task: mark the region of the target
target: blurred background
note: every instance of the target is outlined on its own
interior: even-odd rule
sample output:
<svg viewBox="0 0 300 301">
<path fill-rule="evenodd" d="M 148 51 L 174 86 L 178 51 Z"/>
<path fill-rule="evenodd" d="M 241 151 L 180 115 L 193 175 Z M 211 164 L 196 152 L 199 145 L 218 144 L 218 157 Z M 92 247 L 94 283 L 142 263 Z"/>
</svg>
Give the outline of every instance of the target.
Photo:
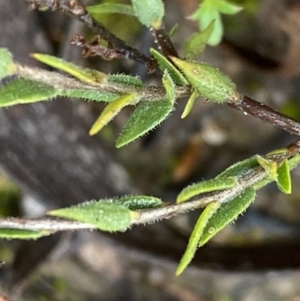
<svg viewBox="0 0 300 301">
<path fill-rule="evenodd" d="M 109 234 L 92 232 L 64 233 L 30 242 L 0 241 L 0 260 L 6 263 L 0 267 L 0 295 L 9 296 L 13 300 L 175 300 L 213 300 L 217 301 L 238 300 L 300 300 L 300 217 L 300 170 L 292 171 L 293 191 L 292 195 L 283 195 L 275 186 L 270 185 L 259 192 L 255 202 L 248 211 L 233 224 L 227 227 L 206 246 L 200 249 L 191 265 L 179 278 L 174 276 L 176 266 L 185 249 L 190 233 L 200 212 L 194 212 L 152 225 L 140 226 L 124 233 Z M 67 206 L 87 200 L 138 193 L 160 197 L 165 201 L 174 202 L 177 194 L 190 183 L 213 177 L 233 163 L 259 153 L 263 154 L 293 142 L 296 138 L 258 120 L 227 107 L 208 102 L 199 98 L 189 116 L 182 121 L 180 117 L 186 102 L 185 98 L 178 101 L 175 112 L 155 131 L 121 149 L 115 150 L 115 142 L 133 108 L 126 108 L 96 137 L 89 138 L 88 130 L 105 105 L 69 99 L 57 99 L 51 102 L 20 106 L 0 110 L 0 214 L 4 216 L 41 216 L 49 209 Z M 299 120 L 300 75 L 300 2 L 296 0 L 246 0 L 234 2 L 245 7 L 238 15 L 223 16 L 224 32 L 222 43 L 216 47 L 208 47 L 199 59 L 221 69 L 238 85 L 239 91 L 284 113 Z M 58 12 L 28 11 L 28 4 L 20 0 L 0 1 L 0 46 L 9 48 L 18 62 L 45 68 L 29 57 L 32 52 L 49 53 L 84 66 L 110 73 L 138 74 L 147 85 L 160 85 L 161 74 L 148 75 L 144 66 L 131 61 L 120 60 L 105 62 L 100 58 L 82 59 L 81 50 L 69 44 L 72 34 L 81 33 L 88 39 L 94 37 L 84 25 Z M 181 55 L 185 40 L 198 29 L 198 24 L 187 18 L 198 8 L 199 0 L 165 0 L 167 30 L 178 23 L 179 27 L 172 40 Z M 117 35 L 147 55 L 150 47 L 155 47 L 151 33 L 133 18 L 121 15 L 98 15 L 98 19 Z M 82 1 L 88 5 L 102 2 Z"/>
</svg>

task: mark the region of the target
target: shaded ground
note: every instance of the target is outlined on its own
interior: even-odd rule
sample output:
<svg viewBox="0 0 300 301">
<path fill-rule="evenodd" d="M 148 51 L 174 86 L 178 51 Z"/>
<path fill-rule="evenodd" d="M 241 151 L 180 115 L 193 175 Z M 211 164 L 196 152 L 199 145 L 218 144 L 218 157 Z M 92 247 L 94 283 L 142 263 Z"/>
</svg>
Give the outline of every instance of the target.
<svg viewBox="0 0 300 301">
<path fill-rule="evenodd" d="M 294 187 L 292 196 L 281 195 L 274 186 L 261 191 L 253 207 L 233 226 L 228 227 L 206 248 L 200 251 L 192 266 L 179 279 L 173 276 L 179 258 L 183 251 L 197 213 L 178 217 L 167 222 L 133 229 L 129 233 L 106 236 L 96 233 L 82 233 L 63 236 L 58 246 L 59 235 L 27 244 L 1 242 L 1 253 L 7 264 L 1 269 L 0 288 L 4 294 L 8 291 L 8 284 L 13 278 L 15 285 L 12 294 L 17 295 L 20 291 L 19 285 L 39 262 L 44 263 L 30 280 L 29 286 L 17 300 L 272 300 L 296 300 L 300 298 L 299 283 L 300 273 L 295 269 L 299 251 L 299 169 L 293 172 Z M 88 128 L 103 107 L 69 100 L 57 100 L 50 103 L 20 106 L 0 111 L 0 164 L 6 174 L 22 188 L 24 207 L 34 212 L 39 201 L 46 207 L 60 207 L 90 199 L 139 192 L 159 196 L 168 201 L 173 201 L 177 193 L 189 183 L 214 176 L 232 163 L 258 153 L 264 153 L 286 145 L 296 139 L 279 130 L 228 108 L 199 100 L 188 118 L 184 120 L 179 119 L 185 102 L 180 102 L 172 116 L 150 135 L 119 151 L 114 150 L 114 142 L 130 111 L 120 114 L 100 138 L 90 139 L 87 135 Z M 252 97 L 299 119 L 299 50 L 300 8 L 297 1 L 249 1 L 249 8 L 235 17 L 227 18 L 224 43 L 215 49 L 208 48 L 201 59 L 222 69 L 235 81 L 242 92 Z M 157 80 L 155 76 L 148 78 L 142 67 L 126 62 L 120 64 L 105 64 L 99 59 L 83 63 L 78 50 L 68 45 L 69 35 L 83 31 L 81 25 L 57 14 L 29 12 L 21 0 L 14 0 L 0 4 L 0 46 L 8 47 L 20 62 L 35 64 L 27 55 L 31 52 L 48 52 L 82 64 L 87 63 L 98 69 L 137 73 L 143 78 L 153 83 Z M 178 0 L 175 6 L 173 1 L 168 1 L 166 25 L 170 27 L 177 22 L 181 25 L 174 39 L 175 46 L 180 50 L 185 39 L 196 26 L 183 18 L 193 10 L 193 1 L 189 1 L 190 7 Z M 152 42 L 151 35 L 145 30 L 136 33 L 137 47 L 146 52 Z M 123 23 L 110 20 L 110 26 L 117 32 Z M 270 272 L 266 267 L 275 267 L 280 262 L 280 271 Z M 48 252 L 55 247 L 56 251 L 49 257 Z M 12 266 L 13 254 L 17 258 Z"/>
</svg>

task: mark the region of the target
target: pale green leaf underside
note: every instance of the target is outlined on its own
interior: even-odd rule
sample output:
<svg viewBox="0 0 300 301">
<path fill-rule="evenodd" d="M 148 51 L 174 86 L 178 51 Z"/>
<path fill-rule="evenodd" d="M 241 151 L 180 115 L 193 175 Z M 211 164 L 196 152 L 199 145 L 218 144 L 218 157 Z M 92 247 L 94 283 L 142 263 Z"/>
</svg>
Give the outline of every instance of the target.
<svg viewBox="0 0 300 301">
<path fill-rule="evenodd" d="M 148 0 L 144 1 L 138 0 L 131 0 L 135 14 L 139 20 L 142 24 L 149 27 L 151 26 L 155 28 L 159 28 L 161 24 L 162 19 L 164 15 L 164 5 L 162 1 L 160 0 Z"/>
<path fill-rule="evenodd" d="M 286 194 L 290 194 L 292 189 L 291 186 L 291 179 L 290 172 L 287 160 L 283 160 L 285 161 L 278 167 L 277 172 L 277 186 L 282 192 Z"/>
<path fill-rule="evenodd" d="M 190 113 L 196 99 L 199 95 L 200 94 L 196 91 L 198 90 L 194 90 L 190 96 L 190 98 L 188 100 L 187 104 L 186 104 L 183 112 L 181 116 L 182 119 L 188 116 L 189 112 Z"/>
<path fill-rule="evenodd" d="M 107 203 L 105 200 L 100 202 L 92 201 L 84 203 L 79 205 L 61 209 L 59 209 L 48 212 L 49 215 L 70 219 L 92 225 L 101 230 L 110 232 L 126 230 L 130 225 L 131 221 L 131 211 L 123 205 Z"/>
<path fill-rule="evenodd" d="M 135 100 L 136 96 L 135 94 L 128 94 L 130 95 L 125 95 L 120 97 L 107 105 L 96 121 L 95 121 L 90 130 L 89 133 L 91 136 L 96 134 L 109 122 L 126 106 L 133 104 L 134 100 Z"/>
<path fill-rule="evenodd" d="M 229 100 L 237 100 L 239 97 L 235 84 L 232 82 L 230 78 L 217 69 L 207 64 L 201 63 L 195 63 L 189 62 L 179 59 L 175 57 L 171 57 L 172 60 L 185 76 L 194 89 L 196 89 L 199 93 L 201 95 L 209 100 L 220 103 L 225 102 Z"/>
<path fill-rule="evenodd" d="M 16 70 L 16 67 L 13 61 L 12 54 L 5 48 L 0 48 L 0 79 L 1 79 L 7 76 L 14 74 Z"/>
<path fill-rule="evenodd" d="M 192 184 L 183 189 L 179 194 L 176 201 L 178 203 L 184 202 L 200 194 L 215 191 L 231 188 L 237 185 L 237 180 L 233 177 L 225 178 L 223 177 L 219 177 L 221 178 L 217 178 Z"/>
<path fill-rule="evenodd" d="M 50 233 L 46 231 L 35 231 L 19 229 L 1 228 L 0 229 L 0 239 L 22 239 L 26 240 L 33 239 L 37 239 L 41 237 L 49 235 Z"/>
<path fill-rule="evenodd" d="M 207 242 L 227 225 L 233 221 L 250 206 L 250 204 L 254 201 L 256 194 L 255 190 L 252 188 L 248 188 L 238 196 L 231 200 L 225 203 L 223 203 L 213 216 L 210 219 L 206 225 L 201 237 L 199 241 L 199 246 L 203 246 Z"/>
<path fill-rule="evenodd" d="M 143 86 L 143 83 L 140 78 L 136 76 L 132 76 L 124 74 L 110 74 L 112 75 L 108 75 L 108 80 L 111 82 L 126 85 L 128 86 L 141 87 Z"/>
<path fill-rule="evenodd" d="M 110 14 L 114 13 L 123 14 L 131 16 L 135 16 L 135 14 L 133 8 L 129 5 L 117 3 L 104 3 L 96 5 L 86 7 L 87 11 L 92 14 Z"/>
<path fill-rule="evenodd" d="M 191 261 L 193 258 L 198 246 L 200 237 L 201 237 L 204 230 L 206 226 L 210 219 L 219 207 L 221 205 L 217 202 L 212 202 L 205 208 L 198 219 L 190 237 L 189 240 L 187 247 L 183 256 L 180 261 L 180 262 L 176 271 L 177 276 L 181 274 Z"/>
<path fill-rule="evenodd" d="M 32 54 L 32 57 L 39 61 L 52 67 L 63 71 L 73 76 L 83 82 L 94 85 L 95 84 L 103 83 L 107 81 L 107 77 L 104 73 L 98 72 L 100 71 L 84 68 L 82 68 L 72 63 L 68 62 L 64 60 L 51 55 L 35 53 L 36 54 Z"/>
<path fill-rule="evenodd" d="M 151 101 L 145 101 L 139 104 L 133 113 L 129 118 L 118 139 L 116 145 L 117 148 L 121 147 L 129 143 L 150 131 L 158 125 L 169 116 L 173 109 L 173 104 L 167 99 L 161 99 L 163 100 Z"/>
</svg>

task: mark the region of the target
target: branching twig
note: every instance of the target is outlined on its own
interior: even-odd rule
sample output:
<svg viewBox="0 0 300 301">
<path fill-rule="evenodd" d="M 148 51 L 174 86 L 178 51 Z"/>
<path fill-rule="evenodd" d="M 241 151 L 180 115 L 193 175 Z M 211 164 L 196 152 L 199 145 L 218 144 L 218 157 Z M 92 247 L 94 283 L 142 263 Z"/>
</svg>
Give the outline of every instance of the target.
<svg viewBox="0 0 300 301">
<path fill-rule="evenodd" d="M 150 63 L 148 58 L 138 50 L 128 45 L 122 40 L 116 36 L 111 32 L 102 24 L 93 18 L 87 11 L 83 4 L 76 0 L 23 0 L 30 4 L 30 9 L 45 8 L 50 8 L 53 10 L 59 10 L 69 15 L 86 24 L 90 28 L 104 39 L 110 43 L 114 50 L 127 59 L 131 59 L 136 61 L 140 63 L 145 63 L 149 66 Z"/>
<path fill-rule="evenodd" d="M 244 176 L 239 178 L 237 186 L 232 188 L 220 191 L 217 191 L 191 201 L 177 204 L 171 204 L 161 207 L 142 210 L 139 215 L 135 215 L 131 222 L 131 225 L 135 225 L 155 222 L 159 220 L 166 219 L 194 210 L 207 206 L 208 204 L 217 200 L 221 203 L 224 203 L 241 194 L 246 189 L 253 186 L 268 178 L 267 172 L 260 166 L 255 168 Z M 25 230 L 40 231 L 42 230 L 51 233 L 62 231 L 79 230 L 93 230 L 97 228 L 95 226 L 75 221 L 61 219 L 47 218 L 26 219 L 20 218 L 0 218 L 0 228 L 19 229 Z M 266 157 L 271 158 L 279 165 L 284 159 L 288 159 L 300 152 L 300 139 L 287 147 L 287 151 L 278 155 L 270 155 Z"/>
</svg>

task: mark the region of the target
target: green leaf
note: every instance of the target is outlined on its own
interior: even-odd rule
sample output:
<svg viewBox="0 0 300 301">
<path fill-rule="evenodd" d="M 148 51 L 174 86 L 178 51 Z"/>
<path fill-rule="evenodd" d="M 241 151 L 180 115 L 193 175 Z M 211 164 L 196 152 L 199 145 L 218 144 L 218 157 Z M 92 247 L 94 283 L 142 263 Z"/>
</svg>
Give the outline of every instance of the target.
<svg viewBox="0 0 300 301">
<path fill-rule="evenodd" d="M 132 76 L 123 74 L 110 74 L 112 75 L 108 75 L 108 80 L 111 82 L 125 85 L 137 87 L 142 87 L 143 85 L 143 83 L 140 78 L 136 76 Z"/>
<path fill-rule="evenodd" d="M 199 26 L 202 30 L 206 28 L 213 21 L 215 22 L 213 30 L 207 42 L 210 46 L 215 46 L 219 44 L 222 38 L 223 32 L 223 25 L 222 23 L 220 14 L 216 6 L 215 1 L 208 0 L 204 0 L 201 4 L 198 9 L 190 18 L 194 20 L 199 22 Z"/>
<path fill-rule="evenodd" d="M 37 60 L 46 64 L 52 67 L 63 71 L 73 76 L 83 82 L 90 84 L 96 84 L 103 83 L 107 82 L 107 76 L 103 73 L 96 70 L 89 69 L 85 68 L 82 68 L 76 65 L 53 56 L 44 54 L 35 53 L 30 55 Z"/>
<path fill-rule="evenodd" d="M 217 210 L 219 208 L 220 204 L 219 202 L 213 202 L 206 206 L 206 207 L 203 211 L 198 219 L 190 237 L 187 247 L 183 256 L 181 259 L 176 271 L 176 276 L 179 276 L 185 269 L 191 261 L 193 258 L 195 253 L 198 246 L 199 240 L 202 235 L 203 231 L 210 219 L 214 214 Z"/>
<path fill-rule="evenodd" d="M 287 160 L 284 160 L 282 164 L 278 167 L 277 172 L 277 186 L 282 192 L 286 194 L 290 194 L 291 192 L 291 179 L 290 172 Z"/>
<path fill-rule="evenodd" d="M 168 32 L 168 36 L 171 38 L 176 32 L 177 31 L 179 26 L 178 27 L 178 23 L 176 23 Z"/>
<path fill-rule="evenodd" d="M 237 180 L 233 177 L 226 178 L 222 177 L 218 178 L 215 178 L 210 180 L 204 181 L 190 185 L 185 188 L 181 191 L 177 197 L 176 203 L 179 203 L 184 202 L 192 198 L 193 197 L 203 193 L 231 188 L 237 185 Z"/>
<path fill-rule="evenodd" d="M 150 48 L 150 52 L 153 57 L 157 60 L 159 68 L 163 73 L 166 69 L 167 70 L 173 80 L 176 84 L 185 86 L 189 84 L 188 82 L 181 72 L 165 57 L 153 48 Z"/>
<path fill-rule="evenodd" d="M 126 207 L 131 210 L 135 210 L 133 211 L 139 210 L 148 209 L 160 206 L 164 205 L 163 204 L 163 202 L 158 198 L 150 196 L 136 195 L 131 195 L 133 196 L 128 196 L 117 199 L 109 199 L 105 200 L 105 202 L 110 203 L 122 205 Z"/>
<path fill-rule="evenodd" d="M 0 239 L 20 239 L 24 240 L 35 239 L 45 236 L 49 235 L 50 233 L 47 231 L 35 231 L 19 229 L 5 228 L 0 228 Z"/>
<path fill-rule="evenodd" d="M 91 136 L 96 134 L 109 122 L 126 106 L 133 104 L 136 100 L 136 94 L 129 94 L 120 97 L 107 105 L 99 117 L 92 126 L 89 132 L 90 137 Z"/>
<path fill-rule="evenodd" d="M 162 1 L 160 0 L 132 0 L 132 3 L 135 14 L 139 20 L 143 25 L 157 29 L 161 27 L 162 19 L 164 15 L 164 5 Z"/>
<path fill-rule="evenodd" d="M 202 235 L 199 241 L 199 248 L 205 244 L 214 236 L 220 231 L 227 225 L 233 221 L 250 206 L 250 204 L 254 201 L 256 194 L 255 190 L 252 188 L 248 188 L 238 196 L 233 199 L 222 204 L 216 212 L 210 219 L 206 225 Z"/>
<path fill-rule="evenodd" d="M 231 15 L 236 14 L 242 10 L 244 8 L 241 6 L 239 6 L 235 4 L 230 2 L 227 0 L 217 0 L 216 3 L 216 7 L 220 13 L 224 14 L 228 14 Z"/>
<path fill-rule="evenodd" d="M 173 104 L 167 99 L 161 99 L 163 100 L 151 101 L 144 101 L 138 105 L 138 106 L 128 120 L 127 123 L 123 129 L 121 134 L 117 140 L 116 147 L 119 148 L 131 142 L 150 131 L 158 125 L 169 116 L 173 109 Z"/>
<path fill-rule="evenodd" d="M 188 40 L 185 44 L 184 49 L 184 55 L 186 60 L 194 60 L 198 59 L 199 56 L 204 50 L 208 40 L 214 28 L 214 25 L 215 21 L 213 20 L 203 31 L 193 34 Z"/>
<path fill-rule="evenodd" d="M 271 179 L 275 181 L 277 181 L 277 163 L 274 161 L 270 159 L 267 159 L 263 157 L 259 156 L 257 156 L 257 160 L 259 164 L 266 172 L 270 178 Z"/>
<path fill-rule="evenodd" d="M 16 73 L 16 65 L 14 64 L 12 54 L 5 48 L 0 48 L 0 79 L 1 79 L 7 76 L 12 75 Z"/>
<path fill-rule="evenodd" d="M 162 80 L 163 85 L 166 91 L 166 97 L 170 103 L 174 105 L 175 99 L 175 87 L 174 83 L 167 70 L 165 70 Z"/>
<path fill-rule="evenodd" d="M 104 92 L 92 90 L 82 89 L 72 88 L 74 89 L 58 89 L 57 94 L 58 92 L 58 96 L 69 97 L 71 97 L 83 99 L 90 101 L 95 101 L 99 102 L 100 101 L 107 102 L 111 102 L 118 99 L 120 96 L 119 94 L 113 93 Z"/>
<path fill-rule="evenodd" d="M 184 61 L 175 57 L 170 57 L 175 64 L 182 72 L 185 75 L 192 87 L 198 91 L 200 95 L 212 101 L 220 103 L 228 101 L 235 101 L 239 100 L 240 96 L 236 89 L 235 84 L 231 80 L 231 79 L 217 69 L 210 66 L 206 64 L 200 63 L 198 64 L 190 62 Z"/>
<path fill-rule="evenodd" d="M 182 119 L 186 117 L 187 117 L 187 116 L 190 112 L 193 106 L 196 99 L 199 95 L 199 92 L 198 94 L 197 90 L 193 90 L 193 91 L 187 103 L 181 116 Z"/>
<path fill-rule="evenodd" d="M 33 81 L 21 78 L 17 78 L 0 89 L 0 107 L 4 107 L 19 104 L 24 104 L 37 102 L 45 100 L 49 100 L 58 95 L 54 88 L 48 85 Z"/>
<path fill-rule="evenodd" d="M 86 7 L 87 11 L 92 14 L 110 14 L 114 13 L 123 14 L 131 16 L 135 16 L 135 14 L 133 8 L 129 5 L 117 3 L 104 3 L 96 5 Z"/>
<path fill-rule="evenodd" d="M 246 175 L 254 169 L 254 168 L 259 166 L 258 162 L 257 161 L 257 156 L 253 156 L 249 158 L 236 163 L 232 165 L 225 170 L 216 177 L 219 178 L 238 177 L 242 177 Z"/>
<path fill-rule="evenodd" d="M 124 206 L 119 204 L 109 203 L 100 200 L 99 202 L 93 201 L 87 202 L 71 207 L 54 210 L 47 213 L 48 215 L 60 217 L 74 220 L 92 225 L 101 230 L 106 231 L 112 232 L 117 231 L 124 231 L 130 226 L 132 215 L 137 213 L 131 211 Z"/>
</svg>

